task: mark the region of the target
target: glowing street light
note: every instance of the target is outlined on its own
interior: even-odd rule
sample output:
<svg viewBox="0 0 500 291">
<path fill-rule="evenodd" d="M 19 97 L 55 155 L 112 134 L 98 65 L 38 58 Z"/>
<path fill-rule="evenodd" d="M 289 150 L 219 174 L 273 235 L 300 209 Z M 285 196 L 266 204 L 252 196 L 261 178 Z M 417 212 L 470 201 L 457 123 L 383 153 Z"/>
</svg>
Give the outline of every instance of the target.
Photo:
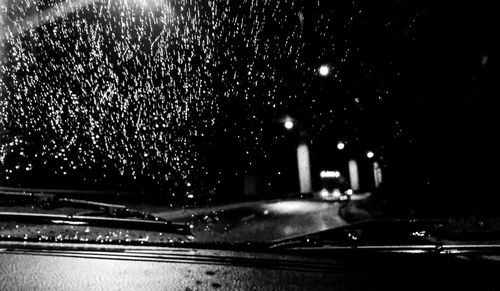
<svg viewBox="0 0 500 291">
<path fill-rule="evenodd" d="M 297 159 L 297 165 L 298 175 L 299 181 L 300 193 L 310 193 L 312 190 L 311 178 L 310 159 L 310 155 L 308 146 L 304 138 L 304 132 L 300 131 L 301 127 L 300 122 L 293 118 L 289 116 L 285 116 L 279 121 L 282 123 L 286 130 L 292 131 L 293 127 L 297 127 L 296 133 L 300 136 L 301 140 L 298 144 L 296 149 Z"/>
<path fill-rule="evenodd" d="M 328 76 L 330 73 L 330 67 L 327 65 L 321 65 L 319 69 L 318 70 L 319 74 L 324 77 Z"/>
<path fill-rule="evenodd" d="M 374 157 L 374 153 L 372 151 L 368 151 L 366 155 L 367 157 L 371 159 L 372 158 Z"/>
<path fill-rule="evenodd" d="M 284 124 L 284 125 L 287 130 L 289 130 L 293 129 L 294 125 L 294 122 L 291 120 L 289 119 L 285 121 Z"/>
<path fill-rule="evenodd" d="M 345 148 L 345 144 L 342 142 L 338 142 L 337 147 L 339 150 L 343 150 Z"/>
</svg>

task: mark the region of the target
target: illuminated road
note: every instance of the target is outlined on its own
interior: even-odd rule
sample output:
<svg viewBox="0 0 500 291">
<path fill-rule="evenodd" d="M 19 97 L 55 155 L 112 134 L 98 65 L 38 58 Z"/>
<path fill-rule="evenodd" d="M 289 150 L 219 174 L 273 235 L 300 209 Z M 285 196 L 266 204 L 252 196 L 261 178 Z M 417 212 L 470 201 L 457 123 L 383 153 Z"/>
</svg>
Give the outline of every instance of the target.
<svg viewBox="0 0 500 291">
<path fill-rule="evenodd" d="M 332 227 L 340 226 L 347 224 L 338 214 L 340 203 L 297 200 L 276 202 L 251 202 L 219 207 L 200 209 L 175 213 L 169 212 L 157 213 L 158 216 L 177 221 L 187 222 L 194 224 L 193 233 L 197 241 L 229 241 L 233 242 L 252 241 L 266 241 L 323 230 Z"/>
</svg>

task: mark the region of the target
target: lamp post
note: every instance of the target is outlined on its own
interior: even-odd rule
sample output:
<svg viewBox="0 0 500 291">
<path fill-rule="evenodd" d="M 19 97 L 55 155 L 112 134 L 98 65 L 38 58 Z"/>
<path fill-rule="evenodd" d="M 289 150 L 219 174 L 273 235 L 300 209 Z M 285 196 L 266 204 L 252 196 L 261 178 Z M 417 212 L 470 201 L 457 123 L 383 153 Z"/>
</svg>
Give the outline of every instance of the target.
<svg viewBox="0 0 500 291">
<path fill-rule="evenodd" d="M 285 117 L 283 120 L 283 125 L 286 130 L 290 131 L 295 130 L 299 130 L 300 140 L 296 148 L 298 176 L 299 180 L 300 192 L 301 194 L 308 193 L 312 193 L 311 171 L 310 160 L 310 155 L 309 148 L 306 141 L 306 133 L 296 121 L 290 117 Z M 329 65 L 323 63 L 318 69 L 318 74 L 323 77 L 327 77 L 330 75 L 331 69 Z M 344 144 L 338 144 L 339 149 L 343 149 Z"/>
<path fill-rule="evenodd" d="M 308 193 L 312 192 L 311 173 L 310 162 L 310 155 L 308 146 L 305 140 L 305 133 L 300 130 L 300 140 L 298 144 L 296 149 L 297 161 L 297 166 L 300 192 L 301 194 Z M 285 117 L 283 124 L 286 130 L 290 131 L 297 127 L 296 125 L 296 121 L 289 117 Z"/>
<path fill-rule="evenodd" d="M 312 192 L 311 178 L 311 174 L 309 154 L 309 150 L 307 144 L 304 142 L 300 142 L 297 148 L 297 160 L 299 177 L 300 191 L 302 193 L 308 193 Z"/>
</svg>

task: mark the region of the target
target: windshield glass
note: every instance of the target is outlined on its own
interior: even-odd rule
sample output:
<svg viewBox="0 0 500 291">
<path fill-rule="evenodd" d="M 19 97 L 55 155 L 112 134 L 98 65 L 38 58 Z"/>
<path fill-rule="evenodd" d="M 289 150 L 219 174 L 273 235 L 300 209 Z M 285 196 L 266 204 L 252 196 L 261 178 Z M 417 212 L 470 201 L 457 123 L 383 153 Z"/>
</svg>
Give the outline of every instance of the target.
<svg viewBox="0 0 500 291">
<path fill-rule="evenodd" d="M 131 219 L 171 221 L 188 224 L 198 242 L 270 241 L 317 232 L 366 219 L 447 219 L 462 231 L 496 231 L 495 206 L 490 201 L 496 196 L 492 100 L 498 96 L 498 18 L 492 6 L 476 2 L 391 1 L 163 0 L 0 0 L 0 193 L 0 212 L 64 215 L 89 215 Z M 2 237 L 56 227 L 51 224 L 39 227 L 23 224 L 17 232 L 19 216 L 5 215 Z M 82 213 L 90 204 L 76 204 L 60 197 L 122 205 L 149 214 L 140 216 L 108 206 L 91 204 L 100 211 Z M 111 232 L 99 227 L 98 234 Z"/>
</svg>

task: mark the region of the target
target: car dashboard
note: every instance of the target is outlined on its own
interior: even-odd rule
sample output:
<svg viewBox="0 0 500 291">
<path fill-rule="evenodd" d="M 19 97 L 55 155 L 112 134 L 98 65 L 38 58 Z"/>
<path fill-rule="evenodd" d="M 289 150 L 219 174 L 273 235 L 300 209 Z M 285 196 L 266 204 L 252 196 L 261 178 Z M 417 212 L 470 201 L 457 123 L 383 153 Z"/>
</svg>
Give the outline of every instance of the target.
<svg viewBox="0 0 500 291">
<path fill-rule="evenodd" d="M 382 290 L 409 290 L 442 288 L 464 290 L 491 290 L 498 286 L 497 274 L 500 268 L 496 262 L 470 259 L 463 257 L 433 256 L 390 254 L 374 254 L 339 256 L 321 256 L 281 253 L 204 249 L 136 246 L 15 242 L 2 242 L 0 246 L 0 290 L 85 290 L 94 289 L 117 290 Z"/>
</svg>

